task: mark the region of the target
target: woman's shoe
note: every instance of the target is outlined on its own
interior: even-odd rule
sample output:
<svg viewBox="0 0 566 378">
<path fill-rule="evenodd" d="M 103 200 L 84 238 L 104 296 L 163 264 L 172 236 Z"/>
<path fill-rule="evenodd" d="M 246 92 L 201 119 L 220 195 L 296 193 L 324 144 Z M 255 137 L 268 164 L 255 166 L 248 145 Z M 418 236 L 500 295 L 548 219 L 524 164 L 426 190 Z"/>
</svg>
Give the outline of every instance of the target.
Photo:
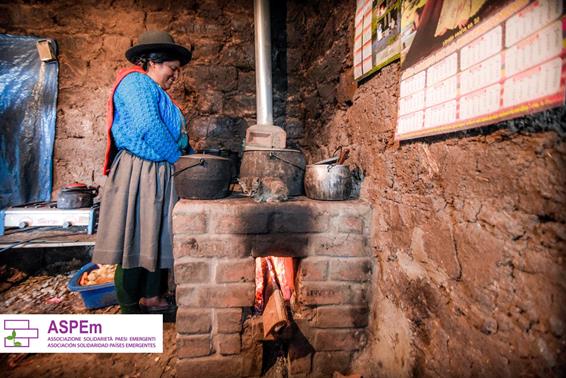
<svg viewBox="0 0 566 378">
<path fill-rule="evenodd" d="M 165 303 L 162 303 L 154 305 L 148 305 L 140 301 L 139 307 L 143 313 L 150 314 L 167 314 L 176 312 L 177 306 L 169 300 L 166 300 Z"/>
<path fill-rule="evenodd" d="M 166 314 L 175 312 L 177 308 L 176 305 L 167 303 L 169 304 L 163 305 L 148 306 L 140 304 L 140 310 L 141 308 L 142 313 L 149 314 Z"/>
</svg>

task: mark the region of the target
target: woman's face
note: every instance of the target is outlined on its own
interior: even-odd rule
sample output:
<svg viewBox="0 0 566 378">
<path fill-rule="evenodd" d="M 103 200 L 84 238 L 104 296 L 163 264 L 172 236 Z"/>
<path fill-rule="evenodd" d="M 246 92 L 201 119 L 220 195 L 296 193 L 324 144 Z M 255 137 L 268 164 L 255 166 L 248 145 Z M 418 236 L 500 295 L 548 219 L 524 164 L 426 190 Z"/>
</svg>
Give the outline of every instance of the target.
<svg viewBox="0 0 566 378">
<path fill-rule="evenodd" d="M 148 75 L 159 84 L 162 89 L 167 90 L 172 86 L 174 81 L 178 78 L 181 66 L 180 61 L 176 60 L 172 61 L 166 61 L 162 63 L 149 62 L 148 71 Z"/>
</svg>

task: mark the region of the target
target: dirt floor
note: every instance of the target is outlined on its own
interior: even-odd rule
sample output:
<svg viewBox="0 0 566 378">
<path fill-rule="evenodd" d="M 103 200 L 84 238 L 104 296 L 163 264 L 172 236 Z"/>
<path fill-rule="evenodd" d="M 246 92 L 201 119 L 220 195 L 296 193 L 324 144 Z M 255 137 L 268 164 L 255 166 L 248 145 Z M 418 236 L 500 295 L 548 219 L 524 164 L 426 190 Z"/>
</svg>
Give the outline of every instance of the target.
<svg viewBox="0 0 566 378">
<path fill-rule="evenodd" d="M 164 342 L 162 354 L 143 353 L 139 354 L 118 354 L 114 353 L 98 354 L 0 354 L 0 369 L 2 377 L 91 377 L 95 378 L 106 377 L 174 377 L 175 335 L 175 323 L 164 323 Z M 51 267 L 50 271 L 43 271 L 30 276 L 14 268 L 0 267 L 0 293 L 1 313 L 19 314 L 23 313 L 50 314 L 114 314 L 120 312 L 117 305 L 94 310 L 85 309 L 79 293 L 68 292 L 67 285 L 76 269 L 66 273 L 53 273 L 69 265 L 58 267 Z"/>
</svg>

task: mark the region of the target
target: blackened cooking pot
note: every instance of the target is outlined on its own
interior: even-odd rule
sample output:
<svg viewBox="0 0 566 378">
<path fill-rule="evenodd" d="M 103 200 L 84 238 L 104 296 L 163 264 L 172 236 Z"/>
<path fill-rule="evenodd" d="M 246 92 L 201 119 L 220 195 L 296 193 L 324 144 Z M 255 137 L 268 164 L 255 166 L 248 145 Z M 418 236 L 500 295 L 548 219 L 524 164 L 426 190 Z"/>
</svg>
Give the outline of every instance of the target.
<svg viewBox="0 0 566 378">
<path fill-rule="evenodd" d="M 305 160 L 304 156 L 299 150 L 287 149 L 275 149 L 255 147 L 256 148 L 244 150 L 239 175 L 241 180 L 270 177 L 279 179 L 284 182 L 288 189 L 290 196 L 300 196 L 303 192 L 303 182 L 305 166 Z"/>
<path fill-rule="evenodd" d="M 229 195 L 229 188 L 232 177 L 232 164 L 229 159 L 218 156 L 206 154 L 183 155 L 175 164 L 175 168 L 174 179 L 176 191 L 181 198 L 192 199 L 216 199 L 223 198 Z"/>
<path fill-rule="evenodd" d="M 90 207 L 93 205 L 93 201 L 98 193 L 98 187 L 88 186 L 82 183 L 73 183 L 62 188 L 59 192 L 57 198 L 57 208 L 62 209 L 74 209 Z"/>
</svg>

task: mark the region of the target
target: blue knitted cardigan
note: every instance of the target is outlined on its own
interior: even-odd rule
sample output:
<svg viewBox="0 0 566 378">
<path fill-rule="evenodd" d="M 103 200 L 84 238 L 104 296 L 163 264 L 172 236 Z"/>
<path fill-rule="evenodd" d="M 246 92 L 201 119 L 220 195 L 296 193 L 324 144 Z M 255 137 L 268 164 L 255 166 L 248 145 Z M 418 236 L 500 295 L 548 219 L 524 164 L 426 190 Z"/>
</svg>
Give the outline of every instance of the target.
<svg viewBox="0 0 566 378">
<path fill-rule="evenodd" d="M 145 74 L 135 72 L 127 75 L 120 83 L 114 94 L 114 118 L 111 130 L 116 146 L 119 150 L 124 149 L 143 159 L 153 161 L 167 161 L 174 164 L 179 158 L 181 153 L 177 144 L 181 135 L 181 129 L 185 121 L 181 112 L 164 91 L 155 81 Z"/>
</svg>

